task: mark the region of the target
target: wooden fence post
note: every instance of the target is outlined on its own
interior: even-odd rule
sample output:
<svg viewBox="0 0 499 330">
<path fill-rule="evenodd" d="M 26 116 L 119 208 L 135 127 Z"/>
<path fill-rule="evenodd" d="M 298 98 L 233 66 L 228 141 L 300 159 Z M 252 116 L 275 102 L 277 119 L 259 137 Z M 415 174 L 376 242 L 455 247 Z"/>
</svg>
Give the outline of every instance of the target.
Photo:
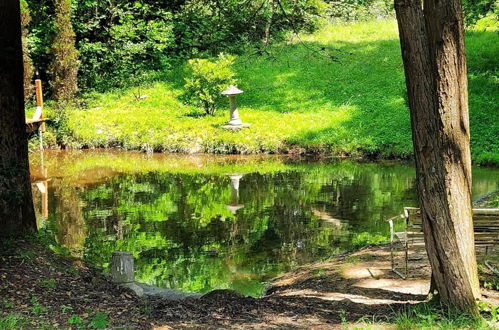
<svg viewBox="0 0 499 330">
<path fill-rule="evenodd" d="M 35 82 L 36 100 L 36 105 L 39 107 L 43 107 L 43 100 L 42 87 L 42 83 L 40 79 L 36 79 Z"/>
<path fill-rule="evenodd" d="M 36 79 L 35 81 L 36 103 L 36 110 L 35 115 L 34 117 L 38 119 L 43 119 L 44 118 L 43 111 L 43 98 L 42 83 L 40 79 Z M 40 149 L 41 150 L 43 150 L 43 132 L 45 132 L 46 128 L 45 124 L 43 121 L 39 126 L 38 133 L 39 131 Z"/>
<path fill-rule="evenodd" d="M 44 103 L 43 99 L 42 82 L 40 79 L 36 79 L 35 82 L 36 100 L 37 112 L 40 112 L 40 116 L 39 119 L 44 119 L 43 110 Z M 45 123 L 40 124 L 40 131 L 43 132 L 45 131 L 46 127 L 45 128 Z"/>
</svg>

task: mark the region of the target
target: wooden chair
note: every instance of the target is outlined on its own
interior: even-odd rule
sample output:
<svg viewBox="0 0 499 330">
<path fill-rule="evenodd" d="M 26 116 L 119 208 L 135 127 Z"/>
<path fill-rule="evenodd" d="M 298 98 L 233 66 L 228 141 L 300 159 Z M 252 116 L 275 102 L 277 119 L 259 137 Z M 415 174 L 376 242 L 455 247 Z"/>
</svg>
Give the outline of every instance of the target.
<svg viewBox="0 0 499 330">
<path fill-rule="evenodd" d="M 424 235 L 422 225 L 422 219 L 420 209 L 412 207 L 404 207 L 404 214 L 387 220 L 390 224 L 391 240 L 391 269 L 402 278 L 407 278 L 409 271 L 409 249 L 421 250 L 425 250 Z M 473 210 L 473 219 L 475 242 L 477 256 L 484 257 L 490 256 L 490 251 L 495 252 L 495 248 L 499 247 L 499 209 L 490 209 L 478 208 Z M 404 274 L 400 273 L 396 268 L 394 257 L 394 244 L 396 240 L 403 242 L 404 250 Z M 404 219 L 404 232 L 395 232 L 394 227 L 394 221 L 398 219 Z M 499 253 L 495 253 L 492 257 L 499 257 Z"/>
</svg>

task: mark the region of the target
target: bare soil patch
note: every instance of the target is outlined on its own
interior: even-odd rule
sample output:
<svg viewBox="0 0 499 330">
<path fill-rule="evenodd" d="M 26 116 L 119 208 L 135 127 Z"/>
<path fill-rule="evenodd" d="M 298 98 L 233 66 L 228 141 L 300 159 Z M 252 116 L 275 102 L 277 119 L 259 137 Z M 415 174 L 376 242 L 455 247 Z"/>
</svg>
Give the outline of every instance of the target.
<svg viewBox="0 0 499 330">
<path fill-rule="evenodd" d="M 411 277 L 405 281 L 390 271 L 390 251 L 388 246 L 366 247 L 356 252 L 323 262 L 305 266 L 278 278 L 269 285 L 267 296 L 260 298 L 245 297 L 232 291 L 216 290 L 197 300 L 169 301 L 158 299 L 147 300 L 136 298 L 130 291 L 118 287 L 99 271 L 87 266 L 80 260 L 70 259 L 56 255 L 42 244 L 19 240 L 0 246 L 0 318 L 12 313 L 25 315 L 31 321 L 30 328 L 37 328 L 48 325 L 53 328 L 69 328 L 68 318 L 77 313 L 88 324 L 95 313 L 107 313 L 110 327 L 130 329 L 170 328 L 203 329 L 231 328 L 258 329 L 262 328 L 281 329 L 332 329 L 341 328 L 348 324 L 362 327 L 365 322 L 384 328 L 391 327 L 387 322 L 393 319 L 394 314 L 411 304 L 423 301 L 426 297 L 429 279 L 429 269 L 425 256 L 411 255 Z M 498 304 L 499 292 L 484 289 L 484 298 Z M 35 313 L 33 306 L 33 296 L 45 309 L 39 313 Z M 481 279 L 494 275 L 484 272 Z"/>
</svg>

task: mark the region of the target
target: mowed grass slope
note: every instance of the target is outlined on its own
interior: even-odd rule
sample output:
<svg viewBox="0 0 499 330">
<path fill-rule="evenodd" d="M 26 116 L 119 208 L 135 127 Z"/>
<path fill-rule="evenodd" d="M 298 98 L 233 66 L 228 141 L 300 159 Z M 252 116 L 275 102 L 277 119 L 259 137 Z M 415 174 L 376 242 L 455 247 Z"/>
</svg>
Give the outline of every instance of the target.
<svg viewBox="0 0 499 330">
<path fill-rule="evenodd" d="M 303 36 L 269 48 L 267 52 L 251 53 L 238 58 L 236 68 L 239 85 L 246 92 L 237 98 L 242 120 L 252 124 L 251 128 L 233 132 L 222 128 L 228 117 L 228 105 L 214 117 L 201 115 L 201 110 L 183 104 L 181 100 L 183 80 L 181 68 L 174 70 L 162 81 L 145 87 L 140 91 L 148 97 L 140 102 L 134 99 L 137 88 L 90 96 L 86 109 L 74 109 L 69 112 L 68 132 L 64 139 L 71 147 L 114 147 L 172 152 L 247 153 L 273 153 L 286 152 L 292 149 L 354 155 L 373 155 L 385 157 L 407 157 L 413 154 L 408 110 L 405 99 L 405 88 L 396 21 L 360 23 L 340 26 L 329 26 L 312 35 Z M 499 37 L 496 31 L 467 33 L 467 45 L 470 79 L 470 98 L 473 157 L 476 163 L 499 164 L 499 109 L 497 97 L 499 93 L 497 60 L 499 53 Z"/>
</svg>

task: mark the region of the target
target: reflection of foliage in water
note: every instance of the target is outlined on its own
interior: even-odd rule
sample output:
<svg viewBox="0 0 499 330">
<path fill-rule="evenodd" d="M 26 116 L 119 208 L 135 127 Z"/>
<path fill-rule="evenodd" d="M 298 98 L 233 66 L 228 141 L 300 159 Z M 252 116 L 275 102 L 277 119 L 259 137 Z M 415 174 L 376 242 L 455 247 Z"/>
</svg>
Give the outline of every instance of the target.
<svg viewBox="0 0 499 330">
<path fill-rule="evenodd" d="M 83 249 L 87 234 L 87 230 L 85 220 L 82 211 L 82 202 L 80 195 L 81 188 L 73 185 L 69 182 L 61 180 L 55 180 L 49 183 L 55 198 L 52 206 L 54 211 L 50 213 L 48 221 L 51 229 L 55 234 L 55 241 L 61 246 L 68 249 L 68 251 L 71 256 L 80 258 L 83 257 Z"/>
<path fill-rule="evenodd" d="M 190 291 L 206 291 L 216 288 L 233 288 L 248 294 L 258 295 L 263 287 L 262 282 L 294 266 L 334 255 L 353 247 L 349 237 L 358 230 L 369 230 L 386 234 L 386 229 L 379 225 L 385 211 L 391 214 L 398 211 L 403 200 L 411 200 L 412 192 L 411 171 L 404 167 L 392 166 L 385 169 L 369 165 L 358 165 L 348 162 L 326 165 L 311 165 L 292 170 L 263 174 L 247 174 L 240 181 L 239 203 L 245 205 L 233 216 L 227 207 L 231 202 L 230 178 L 224 175 L 162 173 L 155 172 L 142 174 L 114 176 L 102 184 L 89 186 L 81 196 L 85 203 L 84 213 L 89 225 L 89 235 L 86 242 L 86 257 L 94 263 L 106 267 L 114 250 L 132 251 L 137 259 L 137 279 L 156 285 Z M 401 175 L 409 178 L 401 181 L 397 176 Z"/>
<path fill-rule="evenodd" d="M 92 263 L 106 268 L 114 250 L 132 251 L 135 255 L 138 280 L 181 290 L 202 292 L 217 288 L 231 288 L 246 294 L 258 295 L 262 290 L 264 281 L 295 266 L 329 257 L 356 246 L 387 238 L 388 227 L 384 220 L 401 212 L 403 206 L 415 206 L 414 173 L 411 167 L 393 163 L 359 163 L 348 161 L 314 162 L 295 162 L 283 157 L 187 156 L 89 151 L 65 152 L 48 152 L 45 158 L 45 166 L 52 177 L 49 186 L 49 224 L 56 234 L 56 239 L 76 256 L 84 255 Z M 474 168 L 473 190 L 475 197 L 499 189 L 499 172 L 483 168 Z M 228 173 L 248 173 L 241 179 L 238 204 L 245 204 L 234 216 L 226 205 L 232 204 L 231 183 Z M 31 168 L 35 175 L 41 164 L 37 155 L 31 155 Z M 35 191 L 35 202 L 40 203 L 39 192 Z"/>
<path fill-rule="evenodd" d="M 258 295 L 262 290 L 264 281 L 297 265 L 320 260 L 357 246 L 386 238 L 389 230 L 384 220 L 401 212 L 403 206 L 415 206 L 414 173 L 410 167 L 391 163 L 360 163 L 345 161 L 306 163 L 277 157 L 197 156 L 176 156 L 156 154 L 88 152 L 47 152 L 45 163 L 49 174 L 58 176 L 50 182 L 50 224 L 55 230 L 59 243 L 80 255 L 82 250 L 89 261 L 106 269 L 114 250 L 132 251 L 136 258 L 137 280 L 181 290 L 202 292 L 217 288 L 231 288 L 246 294 Z M 498 173 L 481 168 L 474 168 L 474 196 L 499 189 Z M 239 199 L 234 203 L 228 173 L 248 173 L 240 180 Z M 226 204 L 244 204 L 234 216 Z M 40 168 L 35 154 L 32 158 L 32 169 Z"/>
</svg>

